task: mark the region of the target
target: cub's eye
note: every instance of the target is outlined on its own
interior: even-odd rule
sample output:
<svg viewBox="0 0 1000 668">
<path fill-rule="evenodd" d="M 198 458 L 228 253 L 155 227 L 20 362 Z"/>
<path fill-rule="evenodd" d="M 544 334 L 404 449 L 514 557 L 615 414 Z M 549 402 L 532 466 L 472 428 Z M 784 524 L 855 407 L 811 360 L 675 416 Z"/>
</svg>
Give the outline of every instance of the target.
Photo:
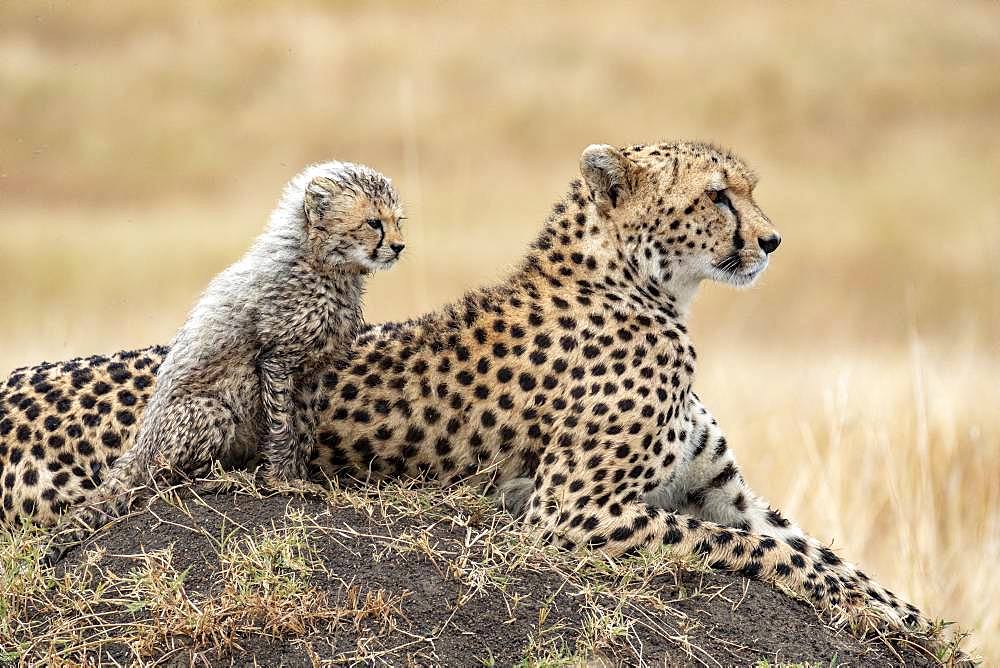
<svg viewBox="0 0 1000 668">
<path fill-rule="evenodd" d="M 367 220 L 366 223 L 372 228 L 376 230 L 382 229 L 382 223 L 380 219 L 373 218 Z"/>
<path fill-rule="evenodd" d="M 715 190 L 706 190 L 706 193 L 711 202 L 715 202 L 719 201 L 719 191 Z"/>
</svg>

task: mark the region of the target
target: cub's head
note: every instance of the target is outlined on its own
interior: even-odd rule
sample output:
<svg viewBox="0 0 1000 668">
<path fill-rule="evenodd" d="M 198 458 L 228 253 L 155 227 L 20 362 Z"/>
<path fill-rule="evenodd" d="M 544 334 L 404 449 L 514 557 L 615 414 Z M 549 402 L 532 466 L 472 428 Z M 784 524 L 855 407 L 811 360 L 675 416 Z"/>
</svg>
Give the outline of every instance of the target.
<svg viewBox="0 0 1000 668">
<path fill-rule="evenodd" d="M 769 254 L 780 245 L 780 236 L 754 201 L 752 193 L 757 178 L 742 161 L 726 151 L 702 143 L 675 143 L 617 148 L 606 145 L 590 145 L 581 156 L 581 171 L 590 191 L 597 213 L 617 235 L 626 264 L 641 275 L 663 281 L 698 282 L 707 278 L 738 286 L 751 285 L 767 266 Z"/>
<path fill-rule="evenodd" d="M 301 204 L 304 215 L 308 242 L 318 260 L 329 266 L 348 265 L 364 273 L 392 267 L 405 247 L 400 224 L 405 217 L 397 194 L 390 180 L 382 174 L 366 166 L 350 163 L 330 162 L 306 170 L 309 177 Z"/>
</svg>

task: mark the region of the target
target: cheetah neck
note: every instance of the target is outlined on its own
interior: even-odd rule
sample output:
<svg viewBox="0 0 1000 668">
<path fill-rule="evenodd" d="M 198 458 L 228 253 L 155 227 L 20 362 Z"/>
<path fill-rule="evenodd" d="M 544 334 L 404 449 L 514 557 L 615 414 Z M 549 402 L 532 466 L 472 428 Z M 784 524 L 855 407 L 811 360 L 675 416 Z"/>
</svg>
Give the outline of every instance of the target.
<svg viewBox="0 0 1000 668">
<path fill-rule="evenodd" d="M 650 276 L 623 250 L 626 246 L 616 229 L 600 218 L 579 181 L 573 181 L 566 197 L 556 203 L 542 230 L 530 248 L 527 256 L 509 282 L 525 290 L 530 298 L 545 290 L 564 299 L 571 294 L 578 304 L 599 302 L 611 310 L 645 316 L 663 324 L 670 322 L 684 326 L 698 283 L 678 270 L 669 271 L 663 276 Z"/>
</svg>

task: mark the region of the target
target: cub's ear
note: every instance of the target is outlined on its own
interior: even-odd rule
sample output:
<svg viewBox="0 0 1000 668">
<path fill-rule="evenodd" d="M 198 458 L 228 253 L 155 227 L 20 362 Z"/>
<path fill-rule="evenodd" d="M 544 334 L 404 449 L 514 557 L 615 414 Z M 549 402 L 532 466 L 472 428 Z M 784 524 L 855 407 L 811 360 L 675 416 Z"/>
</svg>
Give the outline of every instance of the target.
<svg viewBox="0 0 1000 668">
<path fill-rule="evenodd" d="M 617 208 L 631 192 L 633 187 L 633 172 L 636 168 L 635 164 L 614 147 L 604 144 L 592 144 L 583 151 L 580 161 L 580 170 L 600 211 Z"/>
<path fill-rule="evenodd" d="M 307 221 L 312 224 L 320 222 L 329 211 L 336 193 L 339 189 L 338 185 L 332 180 L 326 177 L 317 176 L 306 187 L 304 198 L 303 208 Z"/>
</svg>

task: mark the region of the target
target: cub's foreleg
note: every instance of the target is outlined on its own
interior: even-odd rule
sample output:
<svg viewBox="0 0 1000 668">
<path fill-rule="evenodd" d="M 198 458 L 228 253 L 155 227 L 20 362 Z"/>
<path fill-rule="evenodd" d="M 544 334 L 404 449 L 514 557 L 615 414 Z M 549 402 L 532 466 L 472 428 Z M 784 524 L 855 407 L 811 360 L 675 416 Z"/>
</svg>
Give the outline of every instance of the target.
<svg viewBox="0 0 1000 668">
<path fill-rule="evenodd" d="M 268 430 L 263 450 L 267 460 L 267 479 L 277 483 L 305 480 L 308 476 L 307 468 L 310 452 L 304 451 L 309 445 L 298 438 L 297 429 L 303 428 L 303 422 L 296 416 L 301 407 L 296 407 L 293 395 L 294 389 L 294 361 L 273 355 L 266 355 L 258 363 L 260 378 L 263 415 Z"/>
</svg>

